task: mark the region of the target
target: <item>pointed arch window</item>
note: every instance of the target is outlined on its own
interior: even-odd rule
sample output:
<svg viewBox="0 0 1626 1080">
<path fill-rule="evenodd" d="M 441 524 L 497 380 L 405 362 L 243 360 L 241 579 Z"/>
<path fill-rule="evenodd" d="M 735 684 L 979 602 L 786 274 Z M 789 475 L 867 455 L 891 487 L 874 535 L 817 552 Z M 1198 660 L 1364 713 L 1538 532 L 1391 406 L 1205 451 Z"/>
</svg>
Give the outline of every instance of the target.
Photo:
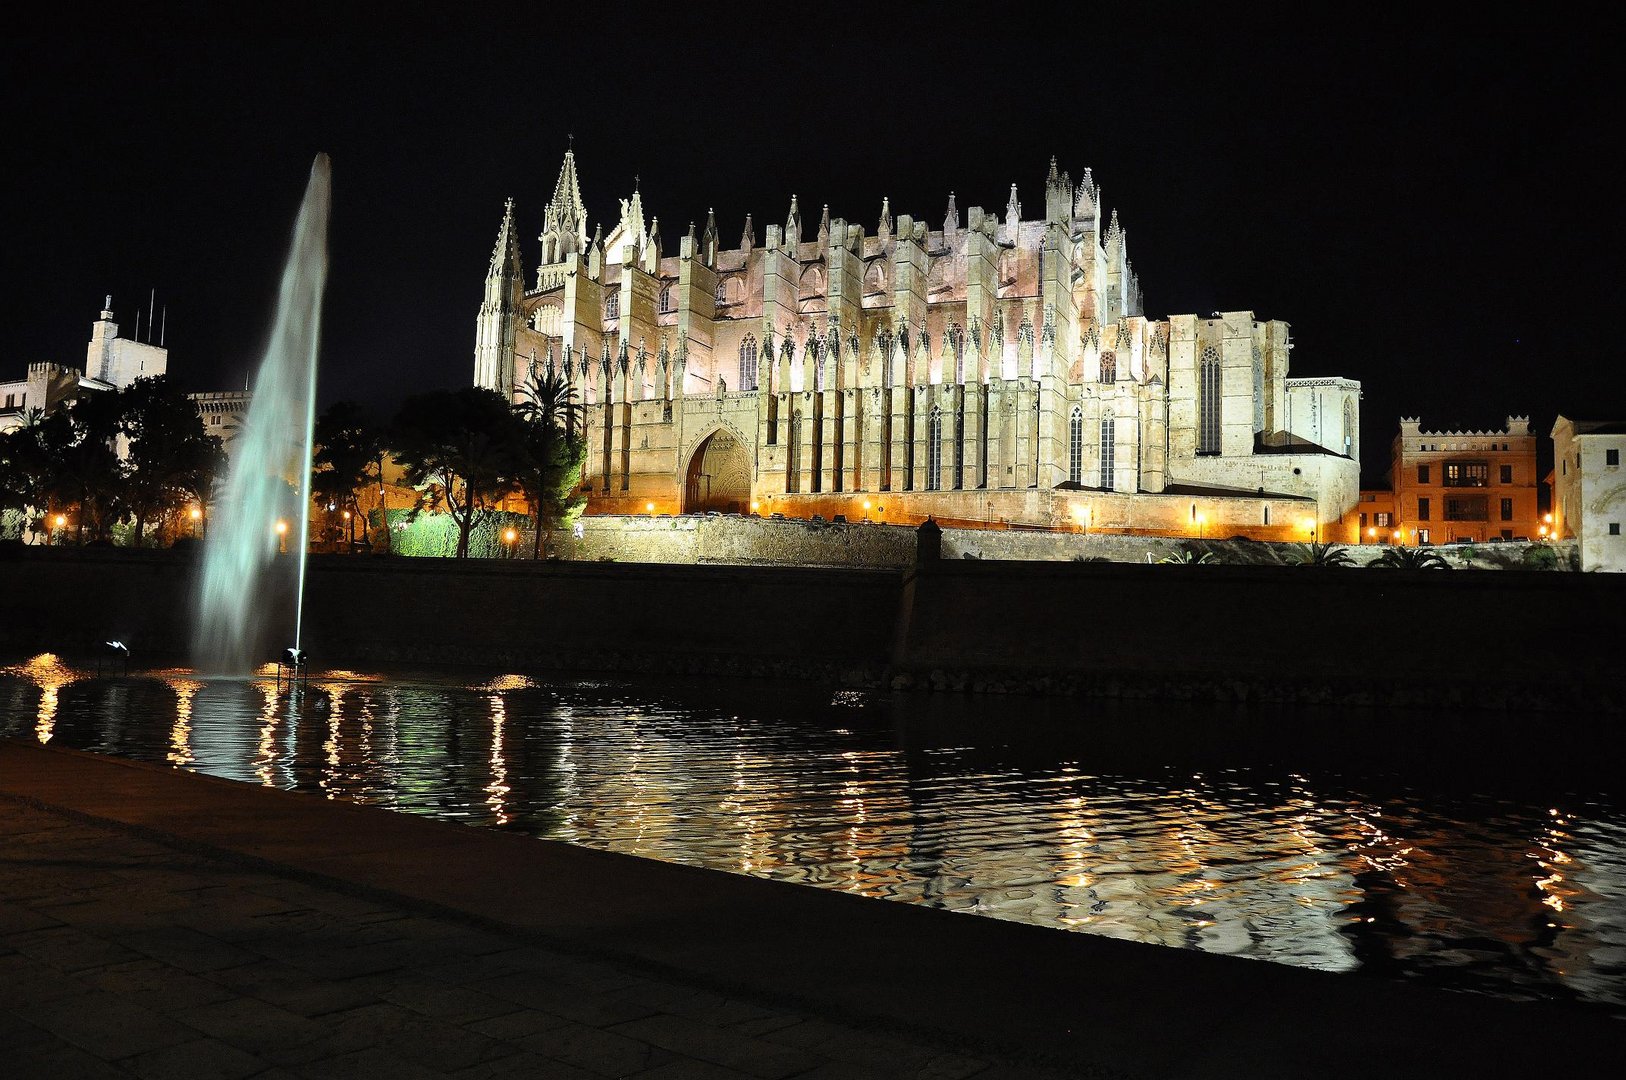
<svg viewBox="0 0 1626 1080">
<path fill-rule="evenodd" d="M 1221 406 L 1222 376 L 1220 355 L 1212 345 L 1202 349 L 1199 364 L 1198 404 L 1199 423 L 1198 438 L 1198 454 L 1218 454 L 1221 449 Z"/>
<path fill-rule="evenodd" d="M 1115 417 L 1107 416 L 1100 421 L 1100 488 L 1110 489 L 1114 486 L 1113 481 L 1115 465 Z"/>
<path fill-rule="evenodd" d="M 951 324 L 948 333 L 949 340 L 954 359 L 954 384 L 963 385 L 965 381 L 965 359 L 964 336 L 963 331 L 958 324 Z"/>
<path fill-rule="evenodd" d="M 814 359 L 814 390 L 820 392 L 826 390 L 826 359 L 827 351 L 822 340 L 815 338 L 811 343 Z"/>
<path fill-rule="evenodd" d="M 719 277 L 717 281 L 715 293 L 715 300 L 718 305 L 727 304 L 727 278 Z"/>
<path fill-rule="evenodd" d="M 662 287 L 659 297 L 659 312 L 664 314 L 674 312 L 676 308 L 674 297 L 674 291 L 672 283 L 667 283 Z"/>
<path fill-rule="evenodd" d="M 894 339 L 890 330 L 884 330 L 879 334 L 877 347 L 879 354 L 882 373 L 882 387 L 889 389 L 893 386 L 893 357 Z"/>
<path fill-rule="evenodd" d="M 941 490 L 942 458 L 942 411 L 940 407 L 934 406 L 929 416 L 927 440 L 927 467 L 926 490 Z"/>
<path fill-rule="evenodd" d="M 739 375 L 738 388 L 742 391 L 753 391 L 758 389 L 758 346 L 754 335 L 748 334 L 739 347 Z"/>
<path fill-rule="evenodd" d="M 1084 422 L 1082 408 L 1076 405 L 1071 412 L 1069 427 L 1069 457 L 1068 480 L 1074 484 L 1082 485 L 1083 450 L 1083 438 Z"/>
<path fill-rule="evenodd" d="M 606 298 L 604 304 L 604 316 L 606 320 L 613 320 L 619 318 L 619 292 L 611 292 Z"/>
<path fill-rule="evenodd" d="M 1347 398 L 1343 404 L 1343 451 L 1345 455 L 1353 457 L 1355 434 L 1355 413 L 1353 401 Z M 1502 449 L 1506 449 L 1505 443 Z"/>
<path fill-rule="evenodd" d="M 1104 384 L 1116 382 L 1117 374 L 1115 353 L 1109 350 L 1101 353 L 1100 360 L 1100 376 L 1099 381 Z"/>
</svg>

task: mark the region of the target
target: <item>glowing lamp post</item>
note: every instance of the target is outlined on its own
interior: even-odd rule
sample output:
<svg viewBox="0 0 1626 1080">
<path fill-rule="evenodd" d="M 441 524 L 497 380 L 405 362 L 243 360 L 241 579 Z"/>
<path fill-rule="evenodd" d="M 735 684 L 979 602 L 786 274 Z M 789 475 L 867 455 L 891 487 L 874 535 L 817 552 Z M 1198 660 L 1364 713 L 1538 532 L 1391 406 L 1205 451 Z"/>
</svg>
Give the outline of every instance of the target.
<svg viewBox="0 0 1626 1080">
<path fill-rule="evenodd" d="M 279 554 L 286 554 L 286 538 L 288 530 L 288 523 L 284 520 L 278 520 L 275 526 L 275 530 L 278 537 L 279 549 Z"/>
<path fill-rule="evenodd" d="M 189 514 L 193 527 L 193 538 L 197 539 L 199 535 L 202 512 L 199 507 L 193 506 L 190 510 Z"/>
<path fill-rule="evenodd" d="M 1199 539 L 1203 539 L 1204 537 L 1206 519 L 1204 514 L 1198 513 L 1195 518 L 1199 533 Z"/>
<path fill-rule="evenodd" d="M 1306 518 L 1301 521 L 1301 525 L 1310 536 L 1312 544 L 1318 542 L 1318 527 L 1316 519 L 1312 518 Z"/>
<path fill-rule="evenodd" d="M 646 502 L 646 512 L 651 515 L 653 515 L 655 511 L 655 502 Z"/>
<path fill-rule="evenodd" d="M 517 531 L 511 527 L 506 529 L 503 535 L 503 540 L 506 547 L 506 558 L 513 559 L 514 546 L 517 539 Z"/>
<path fill-rule="evenodd" d="M 56 534 L 54 543 L 59 546 L 65 542 L 62 534 L 67 524 L 67 519 L 65 515 L 61 514 L 56 514 L 53 520 L 54 526 L 53 532 Z"/>
</svg>

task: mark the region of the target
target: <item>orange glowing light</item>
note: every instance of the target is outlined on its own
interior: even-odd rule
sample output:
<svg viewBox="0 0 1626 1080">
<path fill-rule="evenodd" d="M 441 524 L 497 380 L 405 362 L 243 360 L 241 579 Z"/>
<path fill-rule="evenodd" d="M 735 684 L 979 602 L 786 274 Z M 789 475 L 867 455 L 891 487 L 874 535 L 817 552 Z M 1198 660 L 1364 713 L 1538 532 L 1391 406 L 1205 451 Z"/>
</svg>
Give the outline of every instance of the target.
<svg viewBox="0 0 1626 1080">
<path fill-rule="evenodd" d="M 1370 527 L 1368 531 L 1368 535 L 1375 538 L 1377 531 L 1376 527 Z"/>
<path fill-rule="evenodd" d="M 1545 514 L 1543 519 L 1546 523 L 1551 524 L 1553 517 L 1550 512 Z"/>
<path fill-rule="evenodd" d="M 198 521 L 202 515 L 201 511 L 197 506 L 190 509 L 190 516 L 193 521 Z"/>
<path fill-rule="evenodd" d="M 655 504 L 652 502 L 648 502 L 646 505 L 646 512 L 653 513 L 655 509 Z"/>
<path fill-rule="evenodd" d="M 753 500 L 750 505 L 751 509 L 754 512 L 760 509 L 760 502 Z"/>
<path fill-rule="evenodd" d="M 510 544 L 514 543 L 517 538 L 517 532 L 512 528 L 505 530 L 504 537 L 505 542 Z"/>
<path fill-rule="evenodd" d="M 55 519 L 55 523 L 58 528 L 65 527 L 67 520 L 65 515 L 58 514 Z"/>
<path fill-rule="evenodd" d="M 285 535 L 288 530 L 288 525 L 286 521 L 280 520 L 276 524 L 276 532 L 280 535 Z"/>
</svg>

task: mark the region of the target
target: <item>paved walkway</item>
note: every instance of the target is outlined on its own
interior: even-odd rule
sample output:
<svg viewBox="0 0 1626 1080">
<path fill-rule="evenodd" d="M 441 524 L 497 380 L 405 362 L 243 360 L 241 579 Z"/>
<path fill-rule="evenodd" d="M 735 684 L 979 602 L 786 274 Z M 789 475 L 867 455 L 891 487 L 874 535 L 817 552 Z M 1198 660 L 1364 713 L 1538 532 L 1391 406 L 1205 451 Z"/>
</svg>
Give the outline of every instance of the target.
<svg viewBox="0 0 1626 1080">
<path fill-rule="evenodd" d="M 120 830 L 0 796 L 0 1072 L 20 1080 L 55 1077 L 271 1078 L 575 1078 L 636 1077 L 642 1080 L 743 1080 L 747 1078 L 1009 1078 L 1060 1075 L 1002 1065 L 896 1037 L 722 996 L 608 963 L 539 948 L 471 925 L 182 850 Z"/>
<path fill-rule="evenodd" d="M 322 1077 L 652 1077 L 667 1080 L 1088 1077 L 1230 1080 L 1316 1075 L 1323 1080 L 1544 1074 L 1558 1060 L 1575 1075 L 1613 1075 L 1626 1022 L 1563 1002 L 1515 1003 L 1376 978 L 1346 976 L 1076 934 L 652 861 L 11 740 L 0 740 L 0 1076 Z"/>
</svg>

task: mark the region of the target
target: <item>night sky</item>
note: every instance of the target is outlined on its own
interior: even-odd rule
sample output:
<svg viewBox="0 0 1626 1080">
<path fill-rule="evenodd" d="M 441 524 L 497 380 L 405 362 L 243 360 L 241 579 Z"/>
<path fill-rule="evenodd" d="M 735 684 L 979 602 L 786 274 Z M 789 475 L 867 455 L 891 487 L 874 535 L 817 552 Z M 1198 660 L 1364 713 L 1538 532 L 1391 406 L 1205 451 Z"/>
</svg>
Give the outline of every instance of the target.
<svg viewBox="0 0 1626 1080">
<path fill-rule="evenodd" d="M 127 335 L 156 287 L 175 376 L 191 389 L 240 388 L 263 343 L 293 217 L 314 153 L 333 156 L 332 255 L 320 377 L 324 402 L 352 396 L 386 413 L 408 392 L 469 383 L 476 309 L 504 198 L 517 199 L 527 276 L 535 272 L 542 210 L 573 132 L 585 201 L 607 232 L 636 175 L 672 255 L 685 228 L 715 206 L 724 245 L 735 246 L 747 211 L 758 229 L 783 220 L 793 191 L 812 222 L 822 206 L 873 231 L 882 202 L 939 226 L 949 197 L 1002 212 L 1013 180 L 1030 218 L 1043 214 L 1043 179 L 1052 153 L 1077 178 L 1088 164 L 1123 223 L 1151 316 L 1245 309 L 1293 324 L 1293 373 L 1360 379 L 1367 479 L 1381 477 L 1399 415 L 1421 414 L 1427 427 L 1500 426 L 1507 413 L 1530 413 L 1545 436 L 1555 415 L 1626 416 L 1626 367 L 1606 338 L 1621 323 L 1619 143 L 1617 59 L 1605 38 L 1320 38 L 1171 31 L 1082 41 L 988 11 L 978 24 L 845 32 L 839 23 L 757 35 L 727 20 L 650 25 L 605 4 L 602 24 L 563 21 L 556 12 L 469 32 L 188 37 L 152 28 L 20 34 L 0 45 L 0 91 L 8 136 L 0 377 L 18 378 L 31 360 L 82 363 L 91 322 L 109 292 Z"/>
</svg>

